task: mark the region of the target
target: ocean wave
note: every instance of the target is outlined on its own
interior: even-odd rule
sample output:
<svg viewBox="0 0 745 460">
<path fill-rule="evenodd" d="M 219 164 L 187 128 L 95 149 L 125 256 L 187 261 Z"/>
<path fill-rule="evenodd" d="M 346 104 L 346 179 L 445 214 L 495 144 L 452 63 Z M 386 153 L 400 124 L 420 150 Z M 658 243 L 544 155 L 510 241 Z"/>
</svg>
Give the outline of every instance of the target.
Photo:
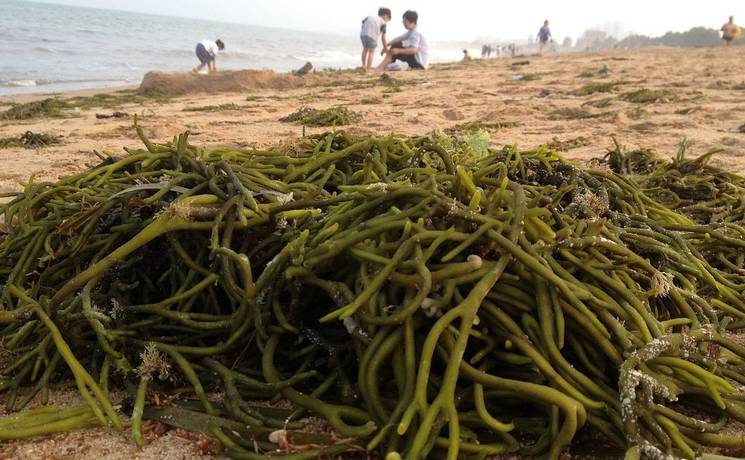
<svg viewBox="0 0 745 460">
<path fill-rule="evenodd" d="M 341 51 L 331 50 L 323 50 L 321 51 L 312 51 L 305 54 L 297 55 L 287 55 L 287 59 L 292 59 L 300 61 L 305 61 L 334 62 L 346 62 L 352 60 L 356 60 L 358 56 L 357 55 Z"/>
<path fill-rule="evenodd" d="M 142 50 L 140 53 L 151 58 L 161 58 L 196 59 L 195 50 L 193 49 L 177 49 L 172 48 L 168 49 L 158 49 Z M 234 60 L 238 59 L 253 60 L 264 59 L 265 57 L 258 53 L 237 49 L 230 49 L 220 53 L 218 58 Z M 131 50 L 122 48 L 121 53 L 131 53 Z M 274 53 L 268 53 L 269 56 L 274 56 Z"/>
<path fill-rule="evenodd" d="M 13 79 L 9 80 L 0 80 L 0 87 L 12 87 L 25 88 L 41 86 L 50 85 L 61 83 L 66 83 L 69 81 L 62 80 L 40 79 Z M 70 82 L 74 83 L 78 83 L 78 80 L 71 80 Z"/>
<path fill-rule="evenodd" d="M 0 87 L 13 88 L 29 88 L 41 86 L 64 84 L 75 84 L 96 83 L 119 82 L 130 82 L 135 80 L 124 77 L 122 78 L 88 79 L 72 79 L 68 80 L 54 79 L 22 79 L 0 80 Z"/>
<path fill-rule="evenodd" d="M 15 55 L 19 49 L 26 49 L 25 59 L 6 59 L 0 66 L 0 94 L 51 91 L 138 82 L 147 71 L 157 69 L 165 71 L 187 71 L 196 64 L 195 47 L 200 38 L 221 36 L 228 48 L 218 57 L 218 67 L 228 69 L 272 69 L 280 71 L 297 68 L 309 60 L 317 67 L 352 67 L 358 65 L 360 46 L 355 34 L 339 36 L 239 25 L 220 24 L 153 16 L 137 16 L 133 13 L 85 11 L 37 5 L 30 2 L 18 2 L 19 6 L 33 21 L 9 21 L 10 27 L 0 29 L 0 54 Z M 431 62 L 460 59 L 460 48 L 456 43 L 431 43 Z M 111 39 L 113 37 L 127 37 L 124 41 Z M 294 45 L 288 50 L 288 40 Z"/>
<path fill-rule="evenodd" d="M 37 80 L 10 80 L 8 81 L 0 81 L 0 87 L 32 87 L 37 86 Z"/>
</svg>

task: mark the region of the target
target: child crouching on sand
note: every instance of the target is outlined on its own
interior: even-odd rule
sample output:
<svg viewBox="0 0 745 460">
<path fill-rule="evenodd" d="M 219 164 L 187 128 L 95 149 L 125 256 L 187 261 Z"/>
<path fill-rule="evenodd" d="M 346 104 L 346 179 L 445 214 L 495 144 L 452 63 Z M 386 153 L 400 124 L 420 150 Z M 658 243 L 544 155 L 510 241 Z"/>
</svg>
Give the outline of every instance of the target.
<svg viewBox="0 0 745 460">
<path fill-rule="evenodd" d="M 371 69 L 373 60 L 379 37 L 382 39 L 383 50 L 386 51 L 388 47 L 386 39 L 386 25 L 391 19 L 391 9 L 381 7 L 378 11 L 378 16 L 369 16 L 363 20 L 360 33 L 360 38 L 363 46 L 362 57 L 362 66 L 366 71 Z"/>
<path fill-rule="evenodd" d="M 378 68 L 379 71 L 384 71 L 389 64 L 396 61 L 406 62 L 410 69 L 426 69 L 428 65 L 428 45 L 426 40 L 422 34 L 417 30 L 418 15 L 416 11 L 409 10 L 404 13 L 403 18 L 403 24 L 407 31 L 405 34 L 390 41 L 390 48 L 385 58 Z"/>
<path fill-rule="evenodd" d="M 209 73 L 217 71 L 215 62 L 217 54 L 225 48 L 224 43 L 219 39 L 214 42 L 210 40 L 204 40 L 198 43 L 196 47 L 196 54 L 201 63 L 191 71 L 195 74 L 198 73 L 207 65 Z"/>
</svg>

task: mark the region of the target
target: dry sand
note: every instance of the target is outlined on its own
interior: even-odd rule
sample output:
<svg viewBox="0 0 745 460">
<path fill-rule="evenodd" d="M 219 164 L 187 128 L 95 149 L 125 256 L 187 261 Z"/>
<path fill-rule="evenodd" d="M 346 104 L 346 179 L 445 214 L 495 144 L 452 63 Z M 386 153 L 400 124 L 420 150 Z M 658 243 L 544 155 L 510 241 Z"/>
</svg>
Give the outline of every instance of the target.
<svg viewBox="0 0 745 460">
<path fill-rule="evenodd" d="M 737 131 L 745 121 L 745 89 L 737 89 L 745 78 L 745 48 L 688 50 L 654 49 L 478 61 L 467 64 L 440 65 L 425 72 L 396 72 L 396 79 L 411 80 L 413 84 L 402 86 L 402 92 L 387 92 L 386 86 L 372 85 L 379 75 L 345 73 L 323 80 L 317 85 L 286 90 L 260 89 L 235 93 L 194 94 L 115 108 L 133 114 L 138 112 L 147 135 L 160 142 L 188 129 L 193 143 L 201 145 L 265 146 L 302 135 L 302 127 L 277 121 L 303 105 L 318 108 L 340 105 L 362 112 L 364 120 L 347 128 L 356 133 L 374 134 L 401 133 L 419 134 L 469 121 L 499 122 L 514 121 L 519 125 L 493 134 L 494 145 L 516 144 L 529 149 L 557 138 L 562 141 L 584 136 L 588 145 L 565 152 L 570 159 L 585 160 L 602 155 L 612 144 L 611 135 L 627 146 L 654 148 L 663 156 L 672 156 L 682 138 L 689 139 L 692 154 L 704 153 L 711 148 L 724 148 L 714 163 L 745 174 L 745 135 Z M 17 190 L 32 172 L 40 179 L 51 179 L 77 171 L 96 160 L 93 150 L 121 153 L 124 146 L 139 147 L 130 119 L 97 120 L 94 115 L 115 109 L 84 109 L 76 117 L 0 123 L 0 137 L 18 136 L 27 130 L 48 132 L 62 137 L 63 144 L 39 150 L 0 149 L 0 191 Z M 617 100 L 619 94 L 641 88 L 673 90 L 680 99 L 643 105 L 642 118 L 633 118 L 639 105 Z M 580 96 L 575 92 L 585 84 L 597 82 L 622 82 L 614 92 Z M 215 112 L 185 112 L 185 108 L 233 103 L 240 108 Z M 566 109 L 577 109 L 604 116 L 588 119 L 566 119 Z M 29 96 L 0 98 L 0 109 L 14 100 L 27 100 Z M 539 75 L 535 81 L 512 81 L 514 75 Z M 585 104 L 609 99 L 601 109 Z M 515 66 L 511 64 L 529 59 L 529 65 Z M 593 73 L 594 77 L 578 77 L 581 72 Z M 607 65 L 608 76 L 597 73 Z M 689 115 L 675 112 L 693 108 Z M 314 127 L 306 132 L 323 131 Z"/>
<path fill-rule="evenodd" d="M 315 107 L 346 106 L 362 113 L 364 120 L 347 128 L 358 134 L 423 133 L 469 121 L 498 122 L 517 122 L 517 126 L 497 131 L 493 136 L 494 146 L 517 144 L 523 148 L 533 148 L 556 139 L 563 141 L 584 137 L 586 145 L 565 152 L 566 157 L 580 162 L 603 155 L 612 144 L 611 134 L 626 146 L 653 148 L 665 157 L 673 156 L 682 138 L 689 139 L 691 154 L 702 154 L 712 148 L 724 149 L 712 162 L 737 173 L 745 173 L 745 135 L 737 130 L 745 121 L 745 56 L 745 47 L 703 50 L 653 49 L 477 61 L 467 64 L 439 65 L 425 72 L 398 72 L 393 77 L 411 82 L 396 93 L 378 83 L 379 74 L 344 73 L 316 79 L 308 86 L 291 89 L 257 89 L 215 94 L 193 94 L 113 108 L 83 110 L 71 117 L 0 123 L 0 137 L 17 136 L 28 130 L 46 132 L 62 137 L 62 144 L 38 150 L 0 149 L 0 192 L 18 190 L 32 172 L 39 179 L 49 180 L 84 169 L 87 164 L 98 162 L 93 150 L 121 153 L 123 147 L 140 147 L 130 119 L 96 120 L 95 114 L 118 110 L 139 114 L 147 135 L 154 141 L 165 141 L 187 129 L 191 131 L 191 142 L 198 145 L 266 146 L 301 136 L 303 128 L 277 120 L 303 106 Z M 138 452 L 132 448 L 130 436 L 100 429 L 0 445 L 0 458 L 200 458 L 201 446 L 170 432 Z M 617 99 L 620 94 L 642 88 L 674 90 L 677 100 L 661 100 L 642 106 Z M 585 83 L 622 82 L 614 92 L 581 96 L 576 93 Z M 239 108 L 212 112 L 183 110 L 187 108 L 232 103 Z M 587 119 L 567 119 L 574 109 L 603 115 Z M 30 100 L 29 96 L 0 98 L 0 109 L 13 102 Z M 513 80 L 514 75 L 536 75 L 540 78 L 530 81 Z M 324 130 L 308 128 L 308 134 Z M 607 67 L 607 76 L 598 72 Z M 512 65 L 527 60 L 528 65 Z"/>
</svg>

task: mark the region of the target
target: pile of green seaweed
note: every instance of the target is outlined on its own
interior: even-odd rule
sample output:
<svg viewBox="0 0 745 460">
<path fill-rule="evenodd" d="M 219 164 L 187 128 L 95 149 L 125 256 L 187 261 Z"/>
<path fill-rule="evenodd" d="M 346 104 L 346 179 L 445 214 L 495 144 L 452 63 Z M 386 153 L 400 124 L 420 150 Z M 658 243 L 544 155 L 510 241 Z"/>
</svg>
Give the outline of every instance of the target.
<svg viewBox="0 0 745 460">
<path fill-rule="evenodd" d="M 278 120 L 284 122 L 291 122 L 305 126 L 318 127 L 330 127 L 348 125 L 361 121 L 362 117 L 359 113 L 353 111 L 345 107 L 333 107 L 325 109 L 317 109 L 304 107 Z"/>
<path fill-rule="evenodd" d="M 326 133 L 267 150 L 195 147 L 185 133 L 166 144 L 153 144 L 138 131 L 146 147 L 54 183 L 31 181 L 0 210 L 4 223 L 0 229 L 0 390 L 9 411 L 21 411 L 34 399 L 45 403 L 53 386 L 74 380 L 88 405 L 66 409 L 39 408 L 0 418 L 0 439 L 17 439 L 101 422 L 123 427 L 108 395 L 111 388 L 127 388 L 132 396 L 132 433 L 140 446 L 142 417 L 211 433 L 233 458 L 348 456 L 428 457 L 477 458 L 506 453 L 557 458 L 586 432 L 631 457 L 696 457 L 713 447 L 742 453 L 745 440 L 724 425 L 745 422 L 745 349 L 731 335 L 745 326 L 745 229 L 742 222 L 743 178 L 719 171 L 714 177 L 733 188 L 709 200 L 705 160 L 648 161 L 644 168 L 619 148 L 608 160 L 613 169 L 583 170 L 549 150 L 477 149 L 452 137 L 359 137 L 343 132 Z M 701 219 L 693 203 L 703 197 L 734 218 Z M 155 394 L 194 395 L 197 401 L 162 407 L 147 402 Z M 309 414 L 328 421 L 328 434 L 309 435 L 303 422 Z M 292 410 L 262 407 L 256 401 L 290 401 Z M 686 178 L 682 189 L 676 170 Z"/>
<path fill-rule="evenodd" d="M 60 143 L 60 139 L 55 136 L 44 133 L 38 133 L 30 131 L 26 131 L 23 135 L 16 137 L 0 138 L 0 149 L 20 147 L 28 149 L 38 149 Z"/>
</svg>

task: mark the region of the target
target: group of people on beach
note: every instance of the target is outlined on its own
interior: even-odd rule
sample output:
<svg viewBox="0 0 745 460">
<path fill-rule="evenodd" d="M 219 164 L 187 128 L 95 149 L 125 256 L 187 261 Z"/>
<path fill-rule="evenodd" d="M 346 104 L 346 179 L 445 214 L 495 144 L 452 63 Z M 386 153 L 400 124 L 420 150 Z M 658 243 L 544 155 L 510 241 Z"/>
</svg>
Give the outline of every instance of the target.
<svg viewBox="0 0 745 460">
<path fill-rule="evenodd" d="M 389 41 L 386 36 L 387 26 L 392 17 L 391 9 L 382 6 L 376 15 L 371 15 L 363 19 L 360 32 L 360 39 L 363 47 L 361 56 L 362 68 L 367 71 L 403 70 L 398 62 L 407 64 L 409 69 L 427 69 L 429 62 L 428 42 L 418 29 L 418 12 L 408 9 L 402 16 L 405 33 Z M 210 73 L 216 72 L 216 56 L 226 48 L 221 39 L 214 40 L 203 40 L 196 45 L 196 55 L 201 63 L 191 71 L 196 74 L 206 67 Z M 735 24 L 734 17 L 730 16 L 728 22 L 721 27 L 723 46 L 728 48 L 732 42 L 741 38 L 741 28 Z M 548 20 L 545 20 L 537 35 L 539 49 L 538 53 L 542 54 L 547 43 L 553 39 Z M 382 45 L 381 55 L 385 57 L 377 67 L 373 67 L 373 62 L 379 41 Z M 489 44 L 482 47 L 482 57 L 491 55 L 493 49 Z M 475 57 L 465 48 L 463 62 L 471 61 Z M 509 45 L 513 57 L 515 50 L 514 45 Z"/>
<path fill-rule="evenodd" d="M 401 69 L 399 62 L 407 64 L 409 69 L 427 69 L 429 62 L 428 42 L 418 29 L 418 12 L 408 9 L 402 16 L 405 33 L 389 41 L 386 39 L 387 23 L 393 18 L 390 8 L 380 7 L 377 15 L 370 15 L 361 22 L 360 39 L 362 43 L 362 66 L 365 71 L 379 70 L 378 71 Z M 197 74 L 207 66 L 209 73 L 216 72 L 216 56 L 225 49 L 225 44 L 219 39 L 215 41 L 209 40 L 203 40 L 196 45 L 196 55 L 200 62 L 191 72 Z M 380 40 L 382 44 L 381 54 L 384 58 L 376 68 L 373 67 L 373 61 Z"/>
<path fill-rule="evenodd" d="M 360 33 L 360 38 L 362 45 L 362 66 L 365 71 L 379 70 L 379 71 L 399 69 L 398 62 L 406 63 L 410 69 L 427 69 L 429 61 L 428 42 L 418 29 L 418 12 L 408 9 L 402 16 L 405 33 L 389 41 L 386 40 L 387 24 L 392 19 L 392 14 L 389 8 L 381 7 L 376 15 L 371 15 L 365 18 L 362 22 Z M 381 55 L 385 57 L 375 69 L 373 66 L 373 59 L 377 49 L 379 39 L 382 43 Z"/>
<path fill-rule="evenodd" d="M 496 57 L 509 56 L 514 57 L 516 53 L 517 49 L 516 45 L 512 43 L 508 45 L 499 45 L 483 44 L 481 51 L 481 58 L 490 58 L 493 53 Z"/>
<path fill-rule="evenodd" d="M 497 57 L 508 56 L 515 57 L 518 47 L 513 43 L 508 45 L 498 45 L 484 44 L 481 49 L 481 58 L 490 58 L 493 53 Z M 536 37 L 539 47 L 539 54 L 542 54 L 544 48 L 553 38 L 549 26 L 549 21 L 545 20 Z M 466 62 L 467 50 L 464 49 L 464 58 L 461 62 Z"/>
</svg>

